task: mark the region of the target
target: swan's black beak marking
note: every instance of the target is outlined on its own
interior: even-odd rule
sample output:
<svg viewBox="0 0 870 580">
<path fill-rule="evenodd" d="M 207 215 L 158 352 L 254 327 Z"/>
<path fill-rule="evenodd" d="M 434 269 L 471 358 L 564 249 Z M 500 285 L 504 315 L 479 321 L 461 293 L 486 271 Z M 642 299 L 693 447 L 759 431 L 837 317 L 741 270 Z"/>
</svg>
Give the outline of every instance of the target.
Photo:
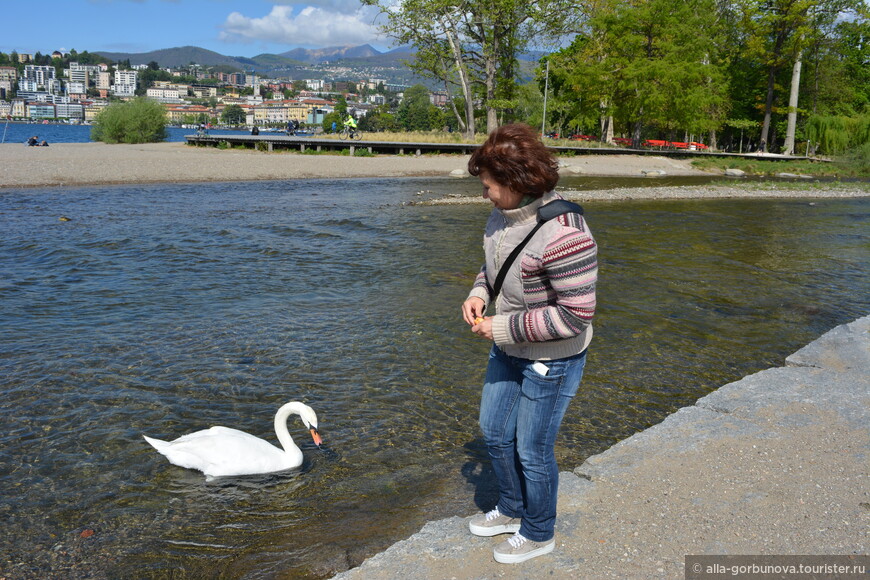
<svg viewBox="0 0 870 580">
<path fill-rule="evenodd" d="M 314 442 L 318 447 L 322 445 L 322 439 L 317 429 L 313 427 L 310 430 L 311 435 Z"/>
</svg>

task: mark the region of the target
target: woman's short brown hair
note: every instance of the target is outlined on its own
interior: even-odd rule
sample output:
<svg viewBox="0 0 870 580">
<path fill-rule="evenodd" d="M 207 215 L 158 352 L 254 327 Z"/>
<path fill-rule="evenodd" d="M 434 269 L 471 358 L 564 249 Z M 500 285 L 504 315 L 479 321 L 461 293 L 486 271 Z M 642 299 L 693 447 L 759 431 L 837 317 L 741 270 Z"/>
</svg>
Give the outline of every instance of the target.
<svg viewBox="0 0 870 580">
<path fill-rule="evenodd" d="M 558 163 L 553 155 L 540 140 L 535 130 L 525 124 L 509 124 L 498 128 L 490 134 L 484 144 L 473 153 L 468 164 L 468 170 L 471 175 L 478 176 L 484 171 L 497 183 L 508 188 L 517 193 L 539 197 L 552 190 L 559 180 Z"/>
</svg>

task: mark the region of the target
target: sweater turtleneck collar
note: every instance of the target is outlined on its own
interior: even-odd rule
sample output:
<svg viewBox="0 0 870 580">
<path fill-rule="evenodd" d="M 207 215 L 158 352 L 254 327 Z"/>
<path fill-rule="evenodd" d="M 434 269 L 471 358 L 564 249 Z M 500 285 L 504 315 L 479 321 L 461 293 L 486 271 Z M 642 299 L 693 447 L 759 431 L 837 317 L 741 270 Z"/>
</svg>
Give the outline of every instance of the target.
<svg viewBox="0 0 870 580">
<path fill-rule="evenodd" d="M 537 209 L 559 197 L 554 190 L 545 194 L 541 197 L 524 206 L 515 209 L 505 210 L 500 210 L 506 221 L 510 224 L 519 224 L 537 220 Z"/>
</svg>

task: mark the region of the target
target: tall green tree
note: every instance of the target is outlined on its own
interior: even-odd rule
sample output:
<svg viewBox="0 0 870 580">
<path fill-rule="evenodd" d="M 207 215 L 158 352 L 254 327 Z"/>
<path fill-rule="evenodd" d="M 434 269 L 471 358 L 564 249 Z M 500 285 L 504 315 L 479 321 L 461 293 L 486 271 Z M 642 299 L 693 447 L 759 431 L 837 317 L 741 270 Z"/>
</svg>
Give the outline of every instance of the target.
<svg viewBox="0 0 870 580">
<path fill-rule="evenodd" d="M 714 130 L 721 124 L 727 112 L 726 79 L 716 2 L 712 0 L 685 0 L 678 2 L 667 0 L 600 0 L 586 4 L 588 19 L 571 46 L 554 55 L 551 65 L 550 82 L 558 101 L 574 98 L 575 105 L 566 111 L 575 125 L 588 125 L 593 119 L 614 117 L 638 144 L 646 127 L 651 127 L 673 139 L 679 132 L 697 135 Z"/>
<path fill-rule="evenodd" d="M 221 119 L 225 124 L 235 125 L 244 124 L 246 121 L 246 112 L 240 105 L 234 104 L 226 106 L 221 115 Z"/>
<path fill-rule="evenodd" d="M 431 104 L 429 97 L 429 91 L 424 85 L 418 84 L 406 90 L 402 101 L 397 112 L 398 119 L 405 130 L 414 131 L 427 131 L 439 126 L 438 124 L 441 119 L 439 110 Z"/>
<path fill-rule="evenodd" d="M 765 75 L 763 117 L 760 139 L 766 150 L 772 142 L 771 128 L 777 102 L 778 84 L 788 84 L 792 87 L 788 104 L 780 98 L 781 108 L 793 116 L 788 130 L 787 141 L 793 144 L 796 111 L 798 100 L 801 67 L 804 51 L 813 44 L 818 44 L 838 21 L 859 19 L 866 15 L 867 8 L 864 0 L 736 0 L 736 4 L 743 16 L 743 26 L 747 33 L 747 50 L 749 57 L 758 61 Z M 792 73 L 786 80 L 780 76 L 783 71 Z"/>
<path fill-rule="evenodd" d="M 513 106 L 518 74 L 517 55 L 533 41 L 556 37 L 567 30 L 573 11 L 568 10 L 572 0 L 401 0 L 397 3 L 390 0 L 363 0 L 366 4 L 380 7 L 387 20 L 381 30 L 401 44 L 412 44 L 417 50 L 415 61 L 409 64 L 418 73 L 443 83 L 449 94 L 459 93 L 465 108 L 461 113 L 452 103 L 453 110 L 467 137 L 472 138 L 475 132 L 475 103 L 482 102 L 486 115 L 487 131 L 497 127 L 499 111 Z"/>
</svg>

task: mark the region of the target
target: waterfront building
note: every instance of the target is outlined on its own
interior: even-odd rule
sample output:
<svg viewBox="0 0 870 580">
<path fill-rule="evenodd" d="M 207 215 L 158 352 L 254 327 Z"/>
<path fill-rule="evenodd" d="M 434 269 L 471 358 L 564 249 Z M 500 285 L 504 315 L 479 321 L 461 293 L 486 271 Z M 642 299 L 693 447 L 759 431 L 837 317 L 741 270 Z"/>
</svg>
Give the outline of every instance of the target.
<svg viewBox="0 0 870 580">
<path fill-rule="evenodd" d="M 45 102 L 28 102 L 26 105 L 26 112 L 24 116 L 33 119 L 53 119 L 57 117 L 55 106 L 53 103 Z"/>
<path fill-rule="evenodd" d="M 101 111 L 108 105 L 108 101 L 98 101 L 94 100 L 83 104 L 84 112 L 84 120 L 87 122 L 93 122 Z"/>
<path fill-rule="evenodd" d="M 55 104 L 55 115 L 57 118 L 68 119 L 78 121 L 82 121 L 84 118 L 84 108 L 82 104 L 78 102 L 69 102 L 65 103 L 61 103 Z"/>
<path fill-rule="evenodd" d="M 190 120 L 193 117 L 198 117 L 201 115 L 205 115 L 210 118 L 214 116 L 214 112 L 209 108 L 199 105 L 190 105 L 169 104 L 165 105 L 168 123 L 178 125 Z"/>
<path fill-rule="evenodd" d="M 17 98 L 12 100 L 11 105 L 11 114 L 13 118 L 25 118 L 27 113 L 26 108 L 26 101 L 22 98 Z"/>
</svg>

